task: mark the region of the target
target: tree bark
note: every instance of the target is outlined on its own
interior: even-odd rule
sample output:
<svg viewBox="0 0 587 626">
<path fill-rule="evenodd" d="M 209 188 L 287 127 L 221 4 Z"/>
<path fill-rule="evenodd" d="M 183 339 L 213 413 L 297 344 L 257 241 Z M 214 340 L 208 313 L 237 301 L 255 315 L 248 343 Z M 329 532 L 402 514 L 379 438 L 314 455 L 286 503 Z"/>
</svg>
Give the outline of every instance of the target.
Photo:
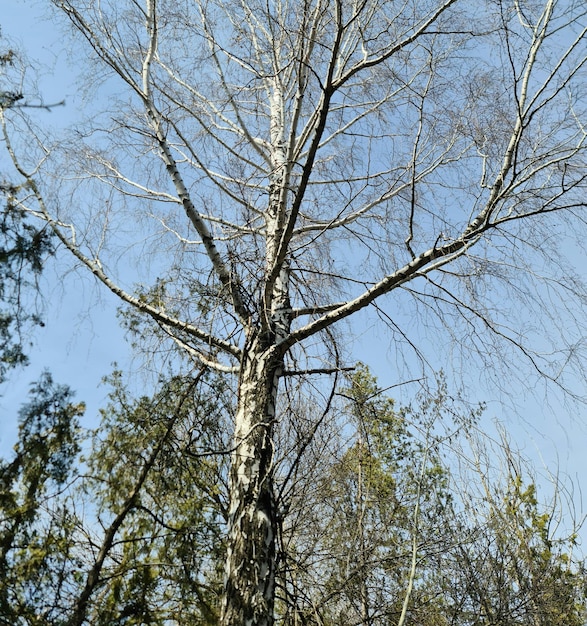
<svg viewBox="0 0 587 626">
<path fill-rule="evenodd" d="M 230 501 L 228 545 L 221 623 L 225 626 L 267 626 L 273 624 L 277 516 L 273 480 L 273 444 L 272 439 L 278 381 L 283 359 L 277 355 L 270 339 L 254 336 L 244 354 L 241 369 L 230 480 Z"/>
<path fill-rule="evenodd" d="M 277 81 L 272 88 L 271 111 L 272 170 L 268 205 L 265 217 L 266 229 L 266 274 L 258 325 L 248 327 L 248 340 L 243 350 L 239 377 L 238 398 L 230 476 L 230 506 L 227 556 L 221 622 L 223 626 L 271 626 L 274 621 L 277 515 L 273 481 L 273 428 L 276 416 L 276 402 L 279 378 L 282 373 L 285 347 L 277 348 L 289 335 L 292 315 L 289 294 L 290 273 L 288 259 L 278 260 L 286 212 L 289 169 L 284 139 L 283 94 Z"/>
</svg>

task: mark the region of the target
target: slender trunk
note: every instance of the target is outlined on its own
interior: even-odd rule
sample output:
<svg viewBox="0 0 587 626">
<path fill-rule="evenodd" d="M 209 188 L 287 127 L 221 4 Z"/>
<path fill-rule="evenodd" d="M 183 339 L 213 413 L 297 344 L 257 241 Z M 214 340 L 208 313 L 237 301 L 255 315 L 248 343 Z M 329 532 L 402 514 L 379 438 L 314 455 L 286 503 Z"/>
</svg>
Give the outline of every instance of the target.
<svg viewBox="0 0 587 626">
<path fill-rule="evenodd" d="M 275 543 L 277 522 L 273 480 L 273 446 L 272 439 L 279 371 L 281 367 L 281 360 L 273 355 L 274 351 L 256 336 L 245 352 L 241 369 L 230 482 L 231 500 L 229 518 L 228 549 L 221 623 L 225 626 L 268 626 L 273 624 L 276 550 Z"/>
<path fill-rule="evenodd" d="M 358 460 L 357 493 L 357 528 L 359 543 L 359 560 L 358 567 L 360 579 L 360 612 L 361 624 L 364 626 L 370 626 L 370 619 L 369 596 L 367 582 L 368 569 L 367 568 L 367 554 L 365 536 L 365 515 L 367 491 L 365 484 L 364 473 L 364 458 L 365 446 L 361 435 L 358 444 L 358 452 L 359 456 Z"/>
<path fill-rule="evenodd" d="M 270 316 L 270 331 L 265 333 L 253 332 L 244 348 L 240 371 L 238 404 L 235 422 L 234 447 L 231 459 L 229 528 L 226 570 L 221 622 L 223 626 L 271 626 L 273 622 L 275 584 L 277 517 L 273 480 L 273 429 L 276 417 L 276 403 L 279 378 L 283 369 L 283 354 L 276 349 L 276 343 L 288 333 L 291 321 L 291 311 L 289 299 L 289 269 L 285 263 L 274 285 Z"/>
<path fill-rule="evenodd" d="M 276 79 L 271 99 L 271 113 L 272 169 L 269 199 L 266 215 L 266 280 L 260 321 L 256 329 L 250 328 L 241 363 L 230 479 L 230 506 L 226 570 L 221 622 L 223 626 L 271 626 L 274 621 L 277 517 L 274 491 L 273 456 L 273 427 L 275 422 L 278 381 L 283 369 L 283 354 L 275 346 L 290 333 L 291 311 L 289 295 L 289 266 L 287 258 L 275 269 L 286 214 L 288 169 L 284 135 L 283 95 L 280 84 Z"/>
</svg>

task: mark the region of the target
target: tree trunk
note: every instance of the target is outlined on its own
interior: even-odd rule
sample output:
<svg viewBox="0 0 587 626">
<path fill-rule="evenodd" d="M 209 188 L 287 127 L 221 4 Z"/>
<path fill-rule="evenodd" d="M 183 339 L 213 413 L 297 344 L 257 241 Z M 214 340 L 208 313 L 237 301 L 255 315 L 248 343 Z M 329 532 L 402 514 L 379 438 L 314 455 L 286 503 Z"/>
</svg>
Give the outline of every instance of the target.
<svg viewBox="0 0 587 626">
<path fill-rule="evenodd" d="M 284 138 L 283 95 L 280 84 L 276 82 L 273 86 L 271 109 L 272 168 L 269 201 L 266 213 L 266 278 L 258 327 L 250 328 L 241 363 L 230 479 L 230 506 L 226 570 L 221 622 L 223 626 L 271 626 L 274 621 L 277 513 L 273 487 L 273 426 L 275 422 L 278 381 L 283 369 L 284 352 L 275 346 L 290 333 L 291 309 L 289 294 L 290 275 L 288 258 L 278 258 L 286 211 L 289 170 Z"/>
<path fill-rule="evenodd" d="M 276 357 L 270 342 L 256 335 L 245 350 L 241 367 L 230 480 L 230 493 L 231 501 L 229 517 L 228 546 L 221 622 L 223 626 L 267 626 L 273 624 L 276 550 L 275 544 L 277 523 L 273 484 L 273 444 L 272 439 L 278 381 L 282 363 L 281 357 Z"/>
</svg>

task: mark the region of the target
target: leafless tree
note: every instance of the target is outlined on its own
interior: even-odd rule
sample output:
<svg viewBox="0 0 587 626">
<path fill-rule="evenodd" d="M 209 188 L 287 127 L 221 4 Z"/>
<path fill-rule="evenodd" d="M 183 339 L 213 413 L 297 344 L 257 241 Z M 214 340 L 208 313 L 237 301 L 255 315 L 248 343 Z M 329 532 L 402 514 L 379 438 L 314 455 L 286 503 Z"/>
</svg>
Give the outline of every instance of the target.
<svg viewBox="0 0 587 626">
<path fill-rule="evenodd" d="M 340 368 L 332 326 L 372 305 L 386 322 L 398 352 L 418 345 L 398 319 L 401 308 L 423 324 L 437 318 L 468 355 L 477 354 L 490 371 L 496 371 L 495 345 L 513 349 L 541 375 L 565 387 L 564 371 L 582 363 L 580 327 L 564 300 L 585 304 L 585 290 L 564 257 L 565 236 L 583 229 L 586 179 L 585 78 L 586 6 L 574 0 L 301 0 L 143 0 L 51 0 L 59 15 L 68 17 L 89 63 L 86 67 L 94 86 L 88 93 L 88 121 L 55 142 L 40 132 L 35 143 L 21 109 L 3 105 L 4 145 L 20 178 L 14 203 L 47 223 L 75 259 L 137 314 L 153 321 L 187 357 L 236 379 L 238 398 L 233 438 L 228 550 L 222 624 L 272 624 L 274 609 L 277 511 L 274 489 L 274 432 L 280 380 L 295 375 L 300 379 Z M 540 313 L 530 327 L 519 316 L 520 305 Z M 133 264 L 138 252 L 155 251 L 150 261 Z M 559 314 L 576 324 L 555 325 Z"/>
<path fill-rule="evenodd" d="M 576 496 L 564 479 L 555 475 L 539 478 L 518 450 L 514 449 L 502 429 L 494 439 L 473 430 L 453 447 L 460 468 L 456 473 L 461 486 L 457 499 L 459 512 L 450 527 L 453 536 L 452 549 L 440 557 L 442 565 L 436 567 L 444 586 L 443 598 L 449 609 L 450 624 L 455 621 L 479 624 L 583 624 L 585 620 L 585 569 L 577 548 L 577 534 L 584 521 L 577 516 Z M 550 493 L 546 500 L 538 485 L 546 486 Z"/>
</svg>

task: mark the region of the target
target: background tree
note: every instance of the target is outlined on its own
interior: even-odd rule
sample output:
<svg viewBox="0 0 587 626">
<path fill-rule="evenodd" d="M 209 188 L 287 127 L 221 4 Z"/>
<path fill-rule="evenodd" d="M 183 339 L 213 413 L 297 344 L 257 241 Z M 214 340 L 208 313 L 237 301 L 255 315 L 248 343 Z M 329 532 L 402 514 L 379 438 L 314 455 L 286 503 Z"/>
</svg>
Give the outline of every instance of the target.
<svg viewBox="0 0 587 626">
<path fill-rule="evenodd" d="M 437 440 L 433 433 L 439 412 L 446 402 L 440 397 L 413 412 L 407 407 L 396 410 L 393 401 L 378 388 L 376 380 L 365 367 L 361 367 L 352 376 L 349 387 L 340 391 L 345 403 L 330 436 L 329 444 L 317 454 L 318 471 L 313 471 L 307 488 L 297 485 L 297 500 L 284 530 L 285 588 L 286 623 L 363 624 L 400 624 L 405 605 L 410 607 L 409 620 L 420 624 L 437 623 L 442 613 L 433 609 L 440 593 L 430 588 L 426 568 L 422 567 L 428 556 L 450 549 L 453 544 L 446 531 L 450 517 L 452 497 L 448 490 L 449 472 L 439 457 Z"/>
<path fill-rule="evenodd" d="M 272 624 L 274 612 L 277 538 L 281 513 L 276 507 L 275 472 L 276 425 L 287 416 L 278 381 L 296 373 L 301 384 L 312 375 L 341 368 L 333 325 L 372 305 L 387 322 L 398 360 L 409 362 L 408 345 L 426 362 L 398 313 L 405 307 L 411 320 L 440 326 L 463 349 L 463 356 L 480 360 L 498 385 L 500 364 L 513 354 L 540 375 L 571 392 L 565 372 L 584 364 L 581 324 L 572 308 L 559 305 L 569 296 L 584 303 L 585 289 L 563 254 L 568 234 L 582 236 L 585 187 L 584 4 L 570 0 L 531 2 L 436 0 L 410 0 L 401 4 L 371 0 L 307 0 L 300 2 L 168 1 L 83 3 L 75 0 L 54 0 L 51 4 L 70 21 L 92 64 L 91 81 L 101 80 L 109 99 L 92 98 L 88 121 L 55 142 L 41 133 L 32 138 L 19 108 L 1 110 L 6 150 L 18 175 L 14 206 L 48 226 L 64 247 L 104 285 L 169 337 L 188 358 L 236 379 L 237 398 L 231 448 L 226 577 L 221 623 L 226 624 Z M 541 311 L 533 328 L 526 325 L 520 309 Z M 139 261 L 153 241 L 153 266 Z M 558 306 L 542 306 L 547 298 Z"/>
<path fill-rule="evenodd" d="M 25 345 L 25 329 L 31 325 L 42 324 L 33 294 L 38 295 L 37 280 L 42 268 L 43 261 L 54 252 L 51 229 L 37 223 L 21 208 L 17 206 L 16 196 L 22 191 L 18 183 L 12 180 L 8 171 L 0 171 L 0 196 L 2 200 L 2 209 L 0 225 L 0 298 L 2 305 L 0 312 L 0 382 L 4 382 L 8 370 L 27 361 Z M 11 80 L 10 74 L 18 60 L 16 53 L 4 44 L 0 51 L 0 108 L 4 110 L 12 108 L 21 101 L 23 96 L 19 92 L 5 91 Z"/>
<path fill-rule="evenodd" d="M 360 368 L 345 391 L 346 404 L 327 445 L 315 450 L 320 476 L 309 472 L 308 485 L 297 485 L 297 498 L 283 532 L 283 572 L 280 576 L 279 613 L 285 624 L 395 625 L 402 624 L 478 626 L 556 624 L 584 624 L 585 616 L 585 570 L 577 549 L 577 527 L 562 520 L 564 486 L 555 481 L 552 502 L 539 501 L 533 475 L 520 454 L 513 451 L 506 438 L 495 442 L 478 430 L 482 408 L 467 412 L 441 388 L 436 398 L 425 397 L 412 407 L 395 408 L 368 371 Z"/>
<path fill-rule="evenodd" d="M 366 369 L 360 369 L 341 394 L 304 454 L 303 469 L 292 481 L 288 466 L 280 463 L 276 470 L 280 510 L 287 510 L 279 535 L 276 617 L 280 624 L 360 625 L 409 623 L 462 626 L 516 625 L 581 626 L 585 619 L 585 573 L 576 550 L 576 535 L 558 526 L 560 503 L 542 504 L 520 458 L 503 442 L 498 445 L 475 433 L 477 412 L 458 417 L 457 406 L 444 395 L 396 410 Z M 211 454 L 227 447 L 225 419 L 231 419 L 230 398 L 220 380 L 203 374 L 165 380 L 153 397 L 132 398 L 117 372 L 110 379 L 111 391 L 100 428 L 84 435 L 76 422 L 84 407 L 71 402 L 71 393 L 45 377 L 31 392 L 31 402 L 20 411 L 21 429 L 13 460 L 0 464 L 2 482 L 0 520 L 3 585 L 0 606 L 0 624 L 31 626 L 90 624 L 208 625 L 218 623 L 228 514 L 228 455 Z M 90 455 L 82 459 L 79 443 Z"/>
<path fill-rule="evenodd" d="M 513 450 L 503 432 L 501 440 L 491 442 L 477 437 L 469 438 L 467 459 L 468 471 L 462 474 L 461 508 L 449 528 L 454 531 L 453 548 L 437 569 L 444 581 L 442 586 L 450 620 L 473 625 L 500 624 L 509 625 L 584 624 L 586 616 L 585 566 L 577 555 L 577 528 L 561 515 L 564 497 L 569 500 L 568 506 L 573 507 L 572 494 L 566 493 L 562 484 L 554 481 L 551 502 L 539 502 L 535 478 L 524 465 L 523 458 Z M 501 478 L 496 480 L 496 459 L 501 465 Z"/>
<path fill-rule="evenodd" d="M 20 437 L 13 460 L 0 465 L 2 480 L 0 530 L 3 581 L 0 614 L 1 624 L 53 625 L 110 624 L 217 624 L 225 546 L 224 531 L 227 516 L 225 433 L 221 423 L 230 417 L 222 401 L 223 387 L 213 380 L 199 388 L 203 375 L 164 381 L 154 397 L 129 398 L 118 373 L 111 378 L 112 391 L 99 430 L 84 434 L 76 423 L 84 405 L 70 403 L 71 391 L 53 385 L 48 375 L 32 391 L 33 400 L 20 411 Z M 80 444 L 92 450 L 87 458 L 80 455 Z"/>
<path fill-rule="evenodd" d="M 79 434 L 78 417 L 83 413 L 85 406 L 72 401 L 72 392 L 66 387 L 54 384 L 49 374 L 45 374 L 32 388 L 30 402 L 20 409 L 19 439 L 13 460 L 0 462 L 0 573 L 3 582 L 0 588 L 0 623 L 6 625 L 61 623 L 69 608 L 68 590 L 76 560 L 72 533 L 75 528 L 75 520 L 69 507 L 56 496 L 65 488 L 71 477 L 72 467 L 79 451 L 77 439 Z"/>
<path fill-rule="evenodd" d="M 76 602 L 76 612 L 70 624 L 82 624 L 86 618 L 93 624 L 135 623 L 140 624 L 217 624 L 225 543 L 223 534 L 227 516 L 226 479 L 226 420 L 231 418 L 223 398 L 226 392 L 220 383 L 201 374 L 193 378 L 173 378 L 163 382 L 155 396 L 131 400 L 118 373 L 110 381 L 113 386 L 108 407 L 103 411 L 103 424 L 93 435 L 92 452 L 87 461 L 88 471 L 81 488 L 95 508 L 100 525 L 105 529 L 101 539 L 93 538 L 100 547 L 97 560 L 85 579 L 85 585 Z M 97 535 L 85 521 L 89 538 Z"/>
</svg>

